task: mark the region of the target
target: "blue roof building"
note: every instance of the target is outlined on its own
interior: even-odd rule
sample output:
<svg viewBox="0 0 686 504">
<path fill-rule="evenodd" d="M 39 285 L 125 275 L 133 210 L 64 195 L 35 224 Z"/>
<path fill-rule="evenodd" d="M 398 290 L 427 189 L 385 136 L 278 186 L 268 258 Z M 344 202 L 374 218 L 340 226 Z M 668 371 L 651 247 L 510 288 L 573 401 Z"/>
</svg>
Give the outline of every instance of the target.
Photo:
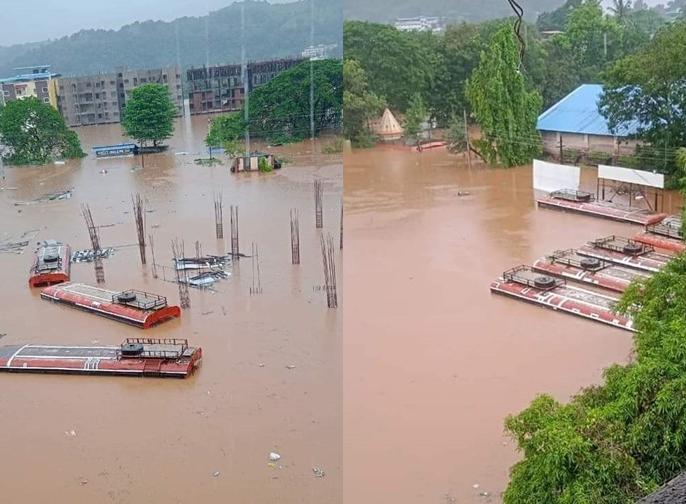
<svg viewBox="0 0 686 504">
<path fill-rule="evenodd" d="M 610 131 L 608 123 L 599 110 L 599 103 L 603 90 L 602 85 L 590 84 L 584 84 L 579 87 L 539 116 L 538 120 L 537 129 L 543 132 L 557 132 L 590 135 L 617 137 L 627 137 L 636 133 L 639 125 L 637 121 L 620 125 L 615 132 Z"/>
<path fill-rule="evenodd" d="M 633 121 L 619 125 L 615 131 L 611 131 L 608 122 L 600 111 L 600 101 L 603 91 L 603 86 L 595 84 L 585 84 L 580 86 L 539 116 L 537 124 L 537 128 L 541 134 L 545 150 L 551 153 L 559 154 L 562 149 L 569 149 L 587 152 L 603 152 L 616 155 L 633 153 L 637 142 L 630 137 L 637 133 L 640 125 L 639 121 Z"/>
</svg>

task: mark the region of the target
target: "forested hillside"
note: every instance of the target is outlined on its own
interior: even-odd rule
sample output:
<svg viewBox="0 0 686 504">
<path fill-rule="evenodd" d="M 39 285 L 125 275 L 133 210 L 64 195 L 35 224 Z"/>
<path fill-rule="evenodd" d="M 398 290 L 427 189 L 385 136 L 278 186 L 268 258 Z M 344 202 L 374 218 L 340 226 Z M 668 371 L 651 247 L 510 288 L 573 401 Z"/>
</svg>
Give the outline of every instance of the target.
<svg viewBox="0 0 686 504">
<path fill-rule="evenodd" d="M 0 76 L 11 75 L 16 67 L 44 64 L 50 64 L 54 70 L 67 75 L 76 75 L 110 71 L 119 66 L 134 68 L 152 68 L 179 63 L 183 66 L 236 62 L 241 60 L 241 3 L 236 3 L 202 17 L 184 17 L 171 22 L 149 21 L 127 25 L 118 30 L 83 30 L 73 35 L 45 43 L 20 45 L 0 49 Z M 243 3 L 245 10 L 245 33 L 246 55 L 251 61 L 297 55 L 310 44 L 310 3 L 306 0 L 274 5 L 264 1 L 247 0 Z M 342 25 L 341 8 L 339 2 L 317 2 L 315 10 L 314 44 L 338 44 L 338 57 L 342 50 Z"/>
<path fill-rule="evenodd" d="M 429 16 L 437 16 L 444 17 L 449 21 L 461 21 L 478 22 L 510 15 L 512 11 L 507 0 L 380 0 L 376 1 L 362 0 L 344 0 L 344 14 L 346 19 L 353 20 L 363 20 L 381 22 L 390 22 L 398 17 Z M 524 9 L 526 18 L 530 21 L 535 21 L 538 15 L 544 12 L 554 10 L 564 3 L 564 0 L 519 0 Z"/>
</svg>

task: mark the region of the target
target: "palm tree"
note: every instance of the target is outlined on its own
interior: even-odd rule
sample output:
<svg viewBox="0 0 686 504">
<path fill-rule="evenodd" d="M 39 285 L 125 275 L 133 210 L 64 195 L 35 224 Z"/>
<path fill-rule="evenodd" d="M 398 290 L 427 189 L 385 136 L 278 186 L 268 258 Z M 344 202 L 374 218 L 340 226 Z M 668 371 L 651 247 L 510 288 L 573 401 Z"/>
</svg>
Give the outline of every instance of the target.
<svg viewBox="0 0 686 504">
<path fill-rule="evenodd" d="M 632 0 L 613 0 L 613 6 L 609 8 L 613 13 L 620 23 L 623 22 L 627 14 L 632 6 Z"/>
</svg>

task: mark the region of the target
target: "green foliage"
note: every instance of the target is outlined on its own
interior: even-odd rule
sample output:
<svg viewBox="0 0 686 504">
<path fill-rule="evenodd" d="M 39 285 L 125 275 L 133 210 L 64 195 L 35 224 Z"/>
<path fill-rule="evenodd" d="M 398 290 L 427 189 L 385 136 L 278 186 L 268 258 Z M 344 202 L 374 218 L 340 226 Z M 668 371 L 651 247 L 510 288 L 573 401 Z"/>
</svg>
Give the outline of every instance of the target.
<svg viewBox="0 0 686 504">
<path fill-rule="evenodd" d="M 272 172 L 273 170 L 272 166 L 269 164 L 268 160 L 264 157 L 260 157 L 258 160 L 258 171 L 264 173 Z"/>
<path fill-rule="evenodd" d="M 345 19 L 381 22 L 388 22 L 398 18 L 421 15 L 442 17 L 451 22 L 467 21 L 472 22 L 481 22 L 491 19 L 513 15 L 507 0 L 483 0 L 478 2 L 474 0 L 452 0 L 448 3 L 444 0 L 379 0 L 375 1 L 363 0 L 347 0 L 343 3 Z M 565 2 L 562 0 L 527 0 L 520 2 L 525 10 L 525 16 L 531 21 L 535 20 L 536 13 L 556 8 Z"/>
<path fill-rule="evenodd" d="M 121 66 L 132 68 L 158 68 L 179 62 L 182 67 L 205 64 L 209 59 L 210 65 L 241 61 L 241 41 L 244 36 L 247 58 L 253 62 L 300 54 L 303 48 L 310 45 L 310 2 L 306 0 L 275 4 L 264 1 L 245 0 L 236 2 L 205 15 L 184 17 L 170 22 L 160 21 L 138 22 L 124 26 L 118 30 L 82 30 L 70 36 L 37 44 L 25 44 L 0 49 L 0 76 L 14 75 L 17 67 L 34 65 L 38 62 L 49 62 L 53 68 L 66 75 L 84 75 L 112 71 Z M 340 43 L 342 27 L 342 18 L 340 2 L 317 2 L 314 12 L 314 44 L 339 44 L 336 56 L 340 56 Z M 240 30 L 241 9 L 245 9 L 245 33 Z"/>
<path fill-rule="evenodd" d="M 253 135 L 264 138 L 273 143 L 295 142 L 309 137 L 311 131 L 310 124 L 310 85 L 311 77 L 314 84 L 314 133 L 317 137 L 323 130 L 340 129 L 343 95 L 343 79 L 342 62 L 338 60 L 319 60 L 305 62 L 280 74 L 266 84 L 255 89 L 249 97 L 250 117 L 250 130 Z"/>
<path fill-rule="evenodd" d="M 322 152 L 325 154 L 339 154 L 343 152 L 344 148 L 344 137 L 336 137 L 332 142 L 325 144 L 322 148 Z"/>
<path fill-rule="evenodd" d="M 504 27 L 495 34 L 488 50 L 482 53 L 480 64 L 466 84 L 466 94 L 477 122 L 481 128 L 482 138 L 474 143 L 487 163 L 502 164 L 509 167 L 528 163 L 540 150 L 540 138 L 536 129 L 537 118 L 543 101 L 538 93 L 529 89 L 525 79 L 519 69 L 519 54 L 511 28 Z"/>
<path fill-rule="evenodd" d="M 569 15 L 583 3 L 583 0 L 567 0 L 564 4 L 557 9 L 549 12 L 547 11 L 540 14 L 536 22 L 537 28 L 542 31 L 561 31 L 565 29 Z"/>
<path fill-rule="evenodd" d="M 510 485 L 504 495 L 505 504 L 544 503 L 630 504 L 686 469 L 686 424 L 683 420 L 686 414 L 686 295 L 686 255 L 680 255 L 647 281 L 635 283 L 626 291 L 617 309 L 633 317 L 635 330 L 635 361 L 625 366 L 614 365 L 605 371 L 603 385 L 585 389 L 567 404 L 560 404 L 548 396 L 539 397 L 524 411 L 507 419 L 506 428 L 516 441 L 524 457 L 512 470 Z"/>
<path fill-rule="evenodd" d="M 446 124 L 456 115 L 461 115 L 468 106 L 464 93 L 464 84 L 471 73 L 478 64 L 481 51 L 485 49 L 488 41 L 483 39 L 484 29 L 474 24 L 461 23 L 447 28 L 444 36 L 439 39 L 437 46 L 437 55 L 438 63 L 435 69 L 435 76 L 432 88 L 427 99 L 427 103 L 431 110 L 432 115 L 442 124 Z"/>
<path fill-rule="evenodd" d="M 468 126 L 464 121 L 462 117 L 454 116 L 450 122 L 449 129 L 446 134 L 446 139 L 448 142 L 448 147 L 451 152 L 458 152 L 465 151 L 467 147 L 466 133 Z"/>
<path fill-rule="evenodd" d="M 130 98 L 127 102 L 122 115 L 122 127 L 128 136 L 139 141 L 142 147 L 149 141 L 155 146 L 162 141 L 171 137 L 174 129 L 173 120 L 177 113 L 166 85 L 154 83 L 146 83 L 132 90 Z"/>
<path fill-rule="evenodd" d="M 30 98 L 13 101 L 0 108 L 0 145 L 4 145 L 3 159 L 12 164 L 45 164 L 56 158 L 77 158 L 85 156 L 81 148 L 79 139 L 75 132 L 68 129 L 59 113 L 51 106 L 42 102 L 36 98 Z"/>
<path fill-rule="evenodd" d="M 668 25 L 659 31 L 647 47 L 619 61 L 606 75 L 606 88 L 601 103 L 601 110 L 612 128 L 625 122 L 638 120 L 640 124 L 638 138 L 665 152 L 686 145 L 686 94 L 683 89 L 686 84 L 686 59 L 682 56 L 686 51 L 686 20 Z M 656 159 L 665 158 L 668 164 L 655 166 L 666 173 L 672 173 L 675 169 L 673 155 L 656 157 Z"/>
<path fill-rule="evenodd" d="M 345 58 L 357 61 L 364 71 L 368 79 L 369 91 L 376 96 L 384 98 L 392 109 L 403 112 L 406 110 L 413 95 L 418 92 L 425 98 L 432 83 L 437 63 L 435 49 L 436 37 L 430 33 L 416 32 L 402 32 L 391 26 L 361 22 L 344 22 L 344 36 Z"/>
<path fill-rule="evenodd" d="M 384 101 L 369 90 L 367 76 L 358 62 L 353 59 L 345 58 L 343 65 L 343 81 L 344 85 L 343 98 L 343 128 L 344 136 L 349 139 L 357 146 L 370 143 L 371 133 L 368 128 L 370 121 L 378 117 L 385 105 Z"/>
<path fill-rule="evenodd" d="M 420 94 L 416 93 L 411 99 L 405 117 L 404 131 L 406 138 L 415 142 L 418 141 L 421 132 L 422 124 L 427 120 L 427 112 L 424 103 Z"/>
<path fill-rule="evenodd" d="M 204 143 L 209 147 L 223 147 L 226 154 L 230 157 L 234 157 L 243 150 L 243 145 L 242 140 L 245 134 L 245 121 L 243 120 L 242 113 L 237 112 L 230 114 L 217 116 L 211 120 L 209 131 Z"/>
</svg>

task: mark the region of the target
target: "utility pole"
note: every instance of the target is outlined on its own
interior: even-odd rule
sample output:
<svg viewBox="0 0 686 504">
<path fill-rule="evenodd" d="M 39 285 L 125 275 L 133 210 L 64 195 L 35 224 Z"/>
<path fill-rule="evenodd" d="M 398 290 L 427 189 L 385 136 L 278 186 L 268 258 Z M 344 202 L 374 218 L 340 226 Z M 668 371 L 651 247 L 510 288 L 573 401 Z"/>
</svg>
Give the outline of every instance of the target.
<svg viewBox="0 0 686 504">
<path fill-rule="evenodd" d="M 463 116 L 465 132 L 466 148 L 467 154 L 468 166 L 471 171 L 472 165 L 471 152 L 471 148 L 469 132 L 469 128 L 467 120 L 467 116 L 466 109 L 463 109 Z"/>
<path fill-rule="evenodd" d="M 559 150 L 560 162 L 562 163 L 564 162 L 563 153 L 563 142 L 562 135 L 563 134 L 559 133 Z"/>
</svg>

